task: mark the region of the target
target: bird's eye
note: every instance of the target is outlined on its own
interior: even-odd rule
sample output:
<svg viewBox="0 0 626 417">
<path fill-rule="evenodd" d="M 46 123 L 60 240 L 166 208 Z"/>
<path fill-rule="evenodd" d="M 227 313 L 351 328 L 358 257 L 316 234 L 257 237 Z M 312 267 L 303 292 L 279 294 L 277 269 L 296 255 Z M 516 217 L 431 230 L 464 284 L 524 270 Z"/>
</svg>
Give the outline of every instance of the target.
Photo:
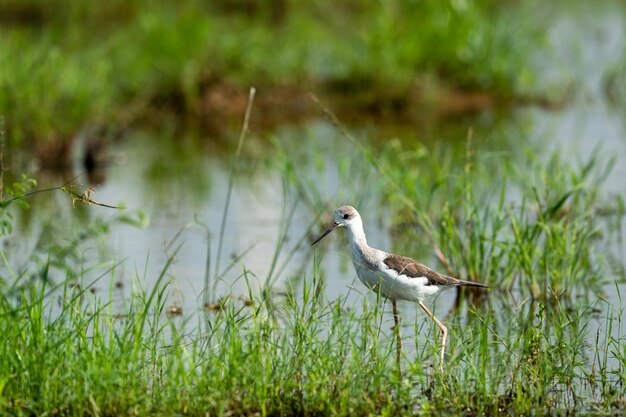
<svg viewBox="0 0 626 417">
<path fill-rule="evenodd" d="M 343 215 L 343 219 L 348 219 L 349 217 L 349 213 L 348 215 L 347 213 Z"/>
</svg>

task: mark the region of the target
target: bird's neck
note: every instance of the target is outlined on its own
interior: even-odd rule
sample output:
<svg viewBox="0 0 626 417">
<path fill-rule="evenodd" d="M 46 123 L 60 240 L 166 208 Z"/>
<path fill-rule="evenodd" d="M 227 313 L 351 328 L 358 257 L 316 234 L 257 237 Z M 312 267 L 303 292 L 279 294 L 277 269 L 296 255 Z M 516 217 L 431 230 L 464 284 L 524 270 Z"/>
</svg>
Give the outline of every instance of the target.
<svg viewBox="0 0 626 417">
<path fill-rule="evenodd" d="M 368 247 L 366 236 L 362 226 L 356 225 L 348 228 L 348 238 L 350 242 L 352 249 L 353 253 L 362 253 L 364 249 Z"/>
<path fill-rule="evenodd" d="M 361 224 L 356 227 L 354 225 L 348 229 L 348 238 L 350 242 L 352 251 L 352 259 L 357 271 L 364 269 L 374 272 L 376 271 L 377 251 L 369 246 Z M 360 276 L 361 279 L 364 278 Z"/>
</svg>

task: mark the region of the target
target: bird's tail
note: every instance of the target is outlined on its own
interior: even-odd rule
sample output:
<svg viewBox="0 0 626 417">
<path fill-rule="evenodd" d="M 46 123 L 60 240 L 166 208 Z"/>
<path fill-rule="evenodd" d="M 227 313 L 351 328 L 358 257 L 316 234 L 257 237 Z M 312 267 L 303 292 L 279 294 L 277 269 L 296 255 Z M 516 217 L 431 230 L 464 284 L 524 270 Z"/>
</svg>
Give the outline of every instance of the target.
<svg viewBox="0 0 626 417">
<path fill-rule="evenodd" d="M 483 288 L 490 288 L 486 285 L 481 283 L 470 281 L 459 280 L 459 285 L 462 286 L 478 287 Z"/>
</svg>

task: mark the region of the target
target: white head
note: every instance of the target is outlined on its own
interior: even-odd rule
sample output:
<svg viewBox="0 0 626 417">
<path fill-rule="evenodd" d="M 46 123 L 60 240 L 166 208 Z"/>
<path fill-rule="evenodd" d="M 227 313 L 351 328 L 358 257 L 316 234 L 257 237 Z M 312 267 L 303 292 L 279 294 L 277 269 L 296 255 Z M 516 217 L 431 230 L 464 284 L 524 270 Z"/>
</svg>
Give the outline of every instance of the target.
<svg viewBox="0 0 626 417">
<path fill-rule="evenodd" d="M 334 213 L 334 223 L 338 226 L 346 226 L 350 227 L 351 225 L 362 224 L 361 216 L 355 208 L 351 206 L 347 205 L 338 208 Z"/>
<path fill-rule="evenodd" d="M 337 227 L 347 226 L 351 231 L 362 230 L 363 226 L 361 217 L 358 212 L 354 207 L 346 205 L 338 208 L 334 213 L 334 222 L 325 233 L 311 244 L 313 245 L 321 240 L 331 232 Z"/>
</svg>

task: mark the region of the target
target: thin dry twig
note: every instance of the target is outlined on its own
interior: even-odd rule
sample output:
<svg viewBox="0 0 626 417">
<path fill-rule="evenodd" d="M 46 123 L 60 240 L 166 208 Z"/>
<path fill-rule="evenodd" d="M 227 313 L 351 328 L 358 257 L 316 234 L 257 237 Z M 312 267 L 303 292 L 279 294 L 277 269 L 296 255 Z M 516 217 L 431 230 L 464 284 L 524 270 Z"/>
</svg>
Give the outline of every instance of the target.
<svg viewBox="0 0 626 417">
<path fill-rule="evenodd" d="M 81 193 L 77 193 L 71 189 L 76 185 L 69 184 L 69 185 L 58 188 L 63 192 L 67 193 L 71 198 L 73 207 L 76 207 L 76 203 L 87 205 L 95 205 L 108 208 L 118 209 L 121 207 L 106 204 L 93 199 L 92 194 L 96 192 L 93 187 L 88 187 Z"/>
<path fill-rule="evenodd" d="M 74 190 L 82 185 L 73 182 L 81 175 L 79 175 L 69 180 L 60 186 L 36 190 L 22 194 L 23 195 L 16 196 L 4 201 L 0 201 L 0 207 L 5 207 L 14 201 L 23 199 L 41 193 L 55 191 L 61 191 L 69 195 L 72 200 L 72 204 L 75 208 L 77 203 L 88 205 L 95 205 L 107 208 L 118 209 L 122 207 L 109 205 L 98 201 L 93 198 L 92 195 L 96 190 L 92 187 L 87 187 L 85 190 L 78 192 Z"/>
<path fill-rule="evenodd" d="M 241 130 L 229 176 L 229 182 L 225 201 L 218 242 L 215 270 L 215 276 L 219 276 L 219 271 L 221 255 L 223 248 L 223 241 L 229 209 L 234 182 L 234 175 L 237 169 L 237 165 L 246 135 L 248 131 L 250 117 L 256 91 L 255 87 L 251 87 L 249 91 L 248 101 Z"/>
</svg>

